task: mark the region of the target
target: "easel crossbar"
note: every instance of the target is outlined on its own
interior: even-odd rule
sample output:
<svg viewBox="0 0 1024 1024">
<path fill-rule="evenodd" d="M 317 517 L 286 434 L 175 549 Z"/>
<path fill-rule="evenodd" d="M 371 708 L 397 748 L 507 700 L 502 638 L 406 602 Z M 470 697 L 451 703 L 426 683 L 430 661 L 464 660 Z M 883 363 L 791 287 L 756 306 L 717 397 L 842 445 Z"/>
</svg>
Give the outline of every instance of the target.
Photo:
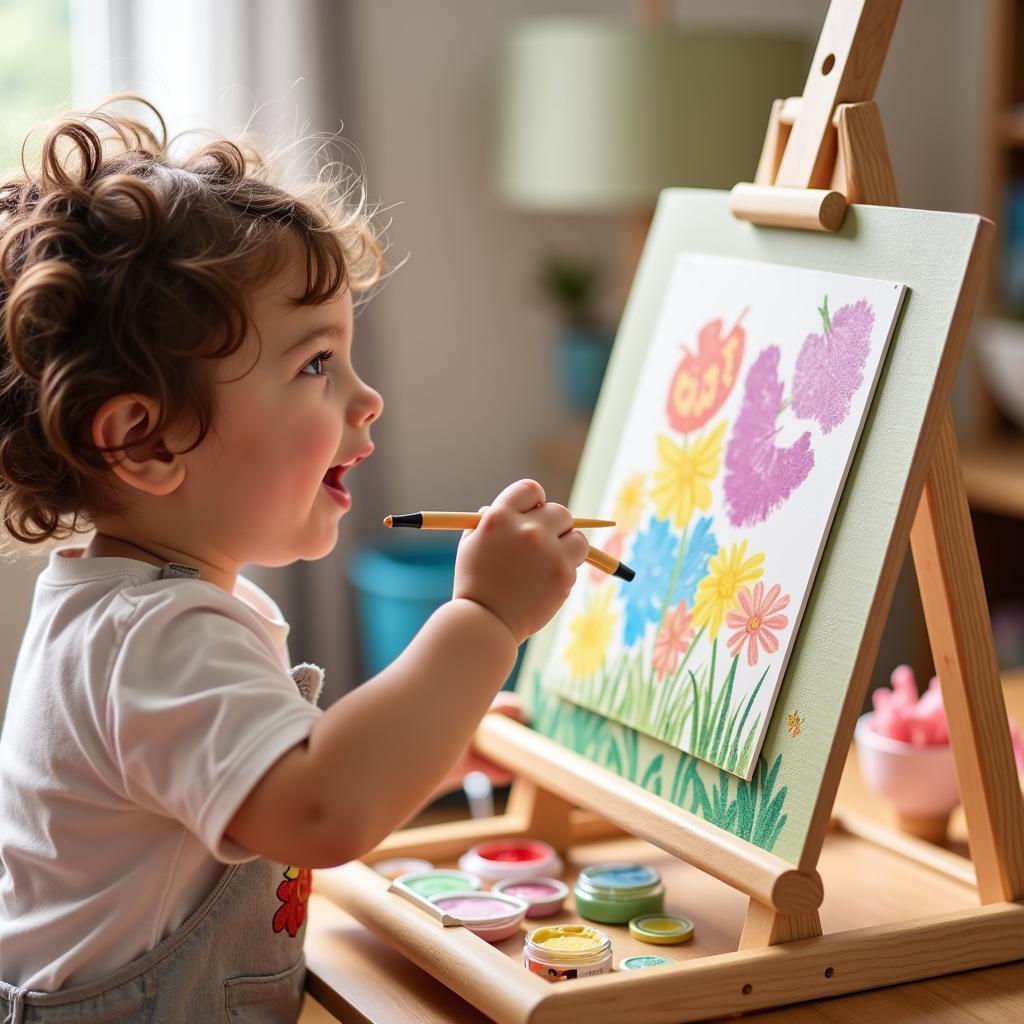
<svg viewBox="0 0 1024 1024">
<path fill-rule="evenodd" d="M 475 745 L 486 757 L 513 768 L 522 777 L 576 805 L 587 808 L 630 833 L 695 866 L 783 914 L 806 914 L 817 910 L 823 899 L 823 886 L 817 871 L 802 871 L 778 857 L 751 844 L 562 747 L 525 726 L 504 716 L 488 715 L 476 733 Z"/>
</svg>

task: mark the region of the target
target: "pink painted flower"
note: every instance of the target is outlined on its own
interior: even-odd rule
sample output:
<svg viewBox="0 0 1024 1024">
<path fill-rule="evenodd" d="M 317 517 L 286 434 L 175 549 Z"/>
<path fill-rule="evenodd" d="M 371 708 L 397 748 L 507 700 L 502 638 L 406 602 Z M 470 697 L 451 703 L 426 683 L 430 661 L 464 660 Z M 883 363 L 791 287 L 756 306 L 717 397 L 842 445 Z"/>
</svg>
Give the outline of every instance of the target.
<svg viewBox="0 0 1024 1024">
<path fill-rule="evenodd" d="M 684 600 L 666 615 L 656 635 L 654 652 L 652 663 L 659 681 L 675 671 L 678 666 L 681 655 L 687 651 L 693 638 L 692 616 Z"/>
<path fill-rule="evenodd" d="M 763 582 L 758 581 L 752 591 L 744 586 L 738 591 L 737 598 L 741 608 L 740 612 L 732 611 L 727 614 L 726 620 L 728 627 L 736 631 L 729 637 L 728 644 L 732 656 L 738 657 L 744 645 L 747 644 L 747 662 L 751 667 L 756 664 L 759 654 L 758 644 L 767 655 L 778 651 L 779 641 L 774 634 L 788 626 L 788 617 L 780 613 L 789 605 L 790 595 L 781 595 L 781 587 L 777 583 L 765 594 Z"/>
</svg>

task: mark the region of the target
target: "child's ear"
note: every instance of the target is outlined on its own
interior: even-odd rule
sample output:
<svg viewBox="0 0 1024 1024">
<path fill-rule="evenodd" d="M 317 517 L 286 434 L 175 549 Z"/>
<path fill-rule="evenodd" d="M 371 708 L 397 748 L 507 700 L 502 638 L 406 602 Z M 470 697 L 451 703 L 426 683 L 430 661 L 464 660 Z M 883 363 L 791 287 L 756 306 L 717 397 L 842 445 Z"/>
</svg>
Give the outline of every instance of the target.
<svg viewBox="0 0 1024 1024">
<path fill-rule="evenodd" d="M 121 481 L 138 490 L 157 496 L 169 494 L 181 484 L 185 477 L 185 465 L 181 455 L 168 450 L 162 438 L 151 440 L 143 447 L 133 445 L 133 441 L 141 438 L 152 429 L 159 412 L 157 403 L 146 395 L 128 394 L 108 399 L 95 414 L 92 423 L 92 439 L 98 449 L 105 449 L 128 446 L 118 451 L 103 453 L 113 472 Z"/>
</svg>

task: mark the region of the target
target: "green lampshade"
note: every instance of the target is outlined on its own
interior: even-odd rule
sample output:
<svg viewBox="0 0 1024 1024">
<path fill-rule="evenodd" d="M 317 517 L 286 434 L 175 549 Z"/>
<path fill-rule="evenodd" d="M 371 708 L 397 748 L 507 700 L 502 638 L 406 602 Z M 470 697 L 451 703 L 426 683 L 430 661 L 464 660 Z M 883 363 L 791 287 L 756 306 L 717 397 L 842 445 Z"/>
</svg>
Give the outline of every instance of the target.
<svg viewBox="0 0 1024 1024">
<path fill-rule="evenodd" d="M 804 39 L 695 33 L 672 27 L 648 28 L 610 20 L 544 17 L 519 23 L 507 40 L 501 96 L 499 159 L 500 189 L 509 201 L 531 208 L 563 211 L 626 208 L 652 205 L 661 189 L 670 186 L 724 187 L 753 178 L 773 99 L 801 93 L 811 49 Z"/>
</svg>

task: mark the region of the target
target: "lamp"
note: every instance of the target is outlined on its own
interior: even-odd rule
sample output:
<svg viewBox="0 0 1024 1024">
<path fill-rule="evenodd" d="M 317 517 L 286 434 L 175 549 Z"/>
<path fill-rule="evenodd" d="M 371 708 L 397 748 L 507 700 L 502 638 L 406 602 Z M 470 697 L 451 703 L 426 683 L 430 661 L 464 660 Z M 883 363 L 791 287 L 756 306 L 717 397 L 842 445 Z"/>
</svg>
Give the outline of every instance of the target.
<svg viewBox="0 0 1024 1024">
<path fill-rule="evenodd" d="M 611 19 L 550 17 L 521 21 L 507 38 L 501 104 L 498 174 L 502 194 L 519 207 L 556 212 L 650 209 L 663 186 L 727 187 L 754 174 L 772 100 L 801 92 L 807 61 L 807 41 L 777 36 L 689 31 L 672 25 L 649 27 Z"/>
<path fill-rule="evenodd" d="M 517 22 L 506 39 L 499 101 L 497 175 L 501 195 L 518 209 L 552 213 L 628 213 L 624 277 L 632 278 L 658 193 L 666 186 L 729 187 L 754 175 L 773 99 L 801 94 L 810 52 L 809 40 L 778 35 L 688 30 L 665 22 L 663 13 L 636 21 L 575 17 L 540 17 Z M 548 286 L 548 296 L 564 309 L 557 350 L 563 406 L 584 416 L 596 401 L 610 350 L 611 333 L 596 328 L 591 318 L 577 319 L 564 294 Z M 587 422 L 577 414 L 554 441 L 542 441 L 537 454 L 548 476 L 572 481 Z M 549 256 L 543 279 L 547 282 L 577 278 L 587 267 Z M 638 2 L 638 9 L 662 10 L 664 4 Z"/>
</svg>

